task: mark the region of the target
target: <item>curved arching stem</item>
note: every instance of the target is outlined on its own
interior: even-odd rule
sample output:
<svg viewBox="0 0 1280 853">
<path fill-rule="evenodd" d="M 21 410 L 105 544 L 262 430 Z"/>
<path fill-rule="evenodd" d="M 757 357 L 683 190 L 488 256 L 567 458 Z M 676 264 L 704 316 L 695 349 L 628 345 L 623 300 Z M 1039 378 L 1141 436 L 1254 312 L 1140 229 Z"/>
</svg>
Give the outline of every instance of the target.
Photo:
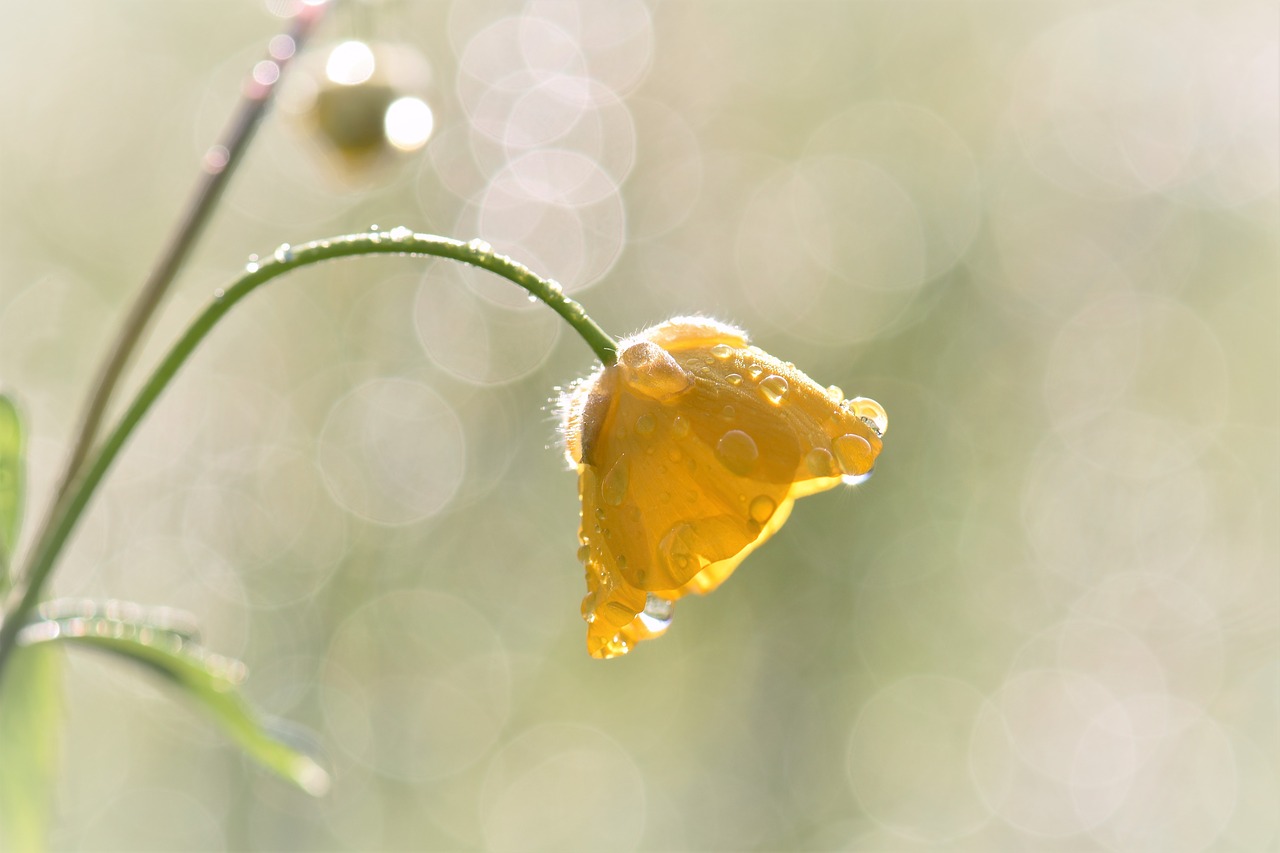
<svg viewBox="0 0 1280 853">
<path fill-rule="evenodd" d="M 332 259 L 378 254 L 448 258 L 486 269 L 515 283 L 552 308 L 576 330 L 605 365 L 612 365 L 616 361 L 617 343 L 585 313 L 580 304 L 564 295 L 558 283 L 541 277 L 506 256 L 496 254 L 488 244 L 478 240 L 467 242 L 412 232 L 404 227 L 385 232 L 347 235 L 278 250 L 273 257 L 249 266 L 245 274 L 226 290 L 217 292 L 211 304 L 196 318 L 143 385 L 120 420 L 54 506 L 38 536 L 25 570 L 14 588 L 0 627 L 0 679 L 16 642 L 18 632 L 36 606 L 57 559 L 96 490 L 133 431 L 195 349 L 231 308 L 259 287 L 292 270 Z"/>
</svg>

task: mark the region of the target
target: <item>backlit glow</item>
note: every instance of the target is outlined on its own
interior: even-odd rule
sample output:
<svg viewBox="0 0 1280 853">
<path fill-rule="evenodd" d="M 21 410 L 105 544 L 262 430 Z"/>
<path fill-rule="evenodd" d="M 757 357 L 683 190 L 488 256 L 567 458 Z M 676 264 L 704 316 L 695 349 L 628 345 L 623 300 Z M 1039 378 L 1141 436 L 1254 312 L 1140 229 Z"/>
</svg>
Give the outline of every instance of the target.
<svg viewBox="0 0 1280 853">
<path fill-rule="evenodd" d="M 353 40 L 341 43 L 332 50 L 326 62 L 325 71 L 327 78 L 333 82 L 342 85 L 356 85 L 368 81 L 373 75 L 375 68 L 375 61 L 373 53 L 369 46 L 363 42 Z"/>
<path fill-rule="evenodd" d="M 387 139 L 395 148 L 404 151 L 414 151 L 422 147 L 428 140 L 434 127 L 434 117 L 431 109 L 424 101 L 415 97 L 403 97 L 390 104 L 385 113 L 384 126 Z"/>
</svg>

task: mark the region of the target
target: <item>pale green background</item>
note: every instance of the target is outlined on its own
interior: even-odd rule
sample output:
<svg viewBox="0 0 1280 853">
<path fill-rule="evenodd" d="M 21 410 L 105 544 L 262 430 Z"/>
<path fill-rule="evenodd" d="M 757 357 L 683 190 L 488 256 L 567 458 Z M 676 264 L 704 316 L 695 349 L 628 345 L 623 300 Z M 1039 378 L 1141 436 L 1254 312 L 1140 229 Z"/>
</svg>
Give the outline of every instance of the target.
<svg viewBox="0 0 1280 853">
<path fill-rule="evenodd" d="M 252 297 L 215 333 L 136 437 L 69 550 L 54 583 L 57 593 L 182 606 L 197 615 L 213 650 L 245 659 L 254 701 L 316 730 L 336 770 L 333 793 L 315 801 L 247 764 L 198 712 L 142 672 L 86 651 L 69 656 L 69 717 L 53 839 L 56 849 L 918 850 L 1263 850 L 1277 845 L 1280 795 L 1277 431 L 1278 29 L 1275 3 L 676 2 L 610 3 L 403 2 L 329 20 L 317 46 L 359 33 L 414 44 L 431 64 L 436 133 L 426 151 L 362 185 L 338 180 L 296 117 L 272 115 L 145 348 L 150 362 L 251 253 L 380 224 L 486 240 L 565 284 L 606 328 L 620 335 L 680 313 L 703 312 L 745 325 L 758 345 L 849 393 L 878 398 L 891 418 L 884 455 L 870 484 L 800 501 L 787 527 L 711 598 L 680 603 L 671 632 L 621 660 L 594 662 L 584 652 L 575 481 L 554 446 L 553 389 L 591 368 L 588 348 L 505 285 L 420 260 L 359 260 L 301 272 Z M 44 504 L 95 362 L 189 193 L 195 166 L 279 20 L 261 2 L 7 2 L 0 37 L 0 386 L 19 395 L 31 419 L 32 516 Z"/>
</svg>

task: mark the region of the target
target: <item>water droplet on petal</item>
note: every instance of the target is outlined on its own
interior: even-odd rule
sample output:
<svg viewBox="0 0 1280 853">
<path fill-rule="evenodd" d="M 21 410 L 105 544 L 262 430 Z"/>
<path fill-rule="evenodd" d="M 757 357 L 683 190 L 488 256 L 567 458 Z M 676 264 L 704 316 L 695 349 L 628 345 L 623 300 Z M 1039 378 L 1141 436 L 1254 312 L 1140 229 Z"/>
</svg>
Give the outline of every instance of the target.
<svg viewBox="0 0 1280 853">
<path fill-rule="evenodd" d="M 697 538 L 696 530 L 691 523 L 683 522 L 673 526 L 662 539 L 659 545 L 659 556 L 665 564 L 669 575 L 678 582 L 682 583 L 694 575 L 700 566 L 695 550 L 695 545 Z"/>
<path fill-rule="evenodd" d="M 857 397 L 847 402 L 845 406 L 875 429 L 878 435 L 883 436 L 887 430 L 887 414 L 878 402 L 869 398 Z"/>
<path fill-rule="evenodd" d="M 786 379 L 775 374 L 765 377 L 759 384 L 761 391 L 769 402 L 775 405 L 780 405 L 789 392 L 789 386 Z"/>
<path fill-rule="evenodd" d="M 828 477 L 835 476 L 836 472 L 835 460 L 830 452 L 824 448 L 819 447 L 811 450 L 805 457 L 806 466 L 811 473 L 818 477 Z"/>
<path fill-rule="evenodd" d="M 735 373 L 730 373 L 725 378 L 730 385 L 738 386 L 742 384 L 744 378 L 740 375 Z"/>
<path fill-rule="evenodd" d="M 748 376 L 753 382 L 759 380 L 763 372 L 762 368 L 753 365 L 748 371 Z"/>
<path fill-rule="evenodd" d="M 666 351 L 649 341 L 639 341 L 626 346 L 619 354 L 619 363 L 624 381 L 633 389 L 653 399 L 665 401 L 684 393 L 693 387 L 693 380 Z"/>
<path fill-rule="evenodd" d="M 755 442 L 748 434 L 740 430 L 730 430 L 724 434 L 717 444 L 715 451 L 716 457 L 726 469 L 735 474 L 745 476 L 753 470 L 758 459 L 759 452 Z"/>
<path fill-rule="evenodd" d="M 768 521 L 775 511 L 777 507 L 776 502 L 770 497 L 766 495 L 759 495 L 750 502 L 748 509 L 748 514 L 751 519 L 759 524 L 763 524 Z"/>
<path fill-rule="evenodd" d="M 839 403 L 844 400 L 844 392 L 839 386 L 831 385 L 826 388 L 827 396 L 834 402 Z"/>
<path fill-rule="evenodd" d="M 684 438 L 688 436 L 691 428 L 688 419 L 678 414 L 673 420 L 672 425 L 672 434 L 677 438 Z"/>
<path fill-rule="evenodd" d="M 629 461 L 624 454 L 617 461 L 601 481 L 601 495 L 604 502 L 611 506 L 619 506 L 625 498 L 629 483 Z"/>
<path fill-rule="evenodd" d="M 862 476 L 870 471 L 874 463 L 875 455 L 868 441 L 860 435 L 852 434 L 845 434 L 833 440 L 833 449 L 843 474 L 850 476 Z"/>
<path fill-rule="evenodd" d="M 736 411 L 734 407 L 730 405 L 726 405 L 722 411 L 722 417 L 727 420 L 733 420 L 736 415 Z"/>
<path fill-rule="evenodd" d="M 656 635 L 665 631 L 669 626 L 673 616 L 674 608 L 674 602 L 649 593 L 647 597 L 644 609 L 639 616 L 641 622 L 649 632 Z"/>
<path fill-rule="evenodd" d="M 714 345 L 711 349 L 712 355 L 719 359 L 728 359 L 733 353 L 733 348 L 725 344 L 722 343 Z"/>
<path fill-rule="evenodd" d="M 654 431 L 656 426 L 655 421 L 652 415 L 646 413 L 639 416 L 636 421 L 635 430 L 638 435 L 651 435 Z"/>
<path fill-rule="evenodd" d="M 585 564 L 590 559 L 590 545 L 582 544 L 577 551 L 577 557 L 578 561 Z"/>
</svg>

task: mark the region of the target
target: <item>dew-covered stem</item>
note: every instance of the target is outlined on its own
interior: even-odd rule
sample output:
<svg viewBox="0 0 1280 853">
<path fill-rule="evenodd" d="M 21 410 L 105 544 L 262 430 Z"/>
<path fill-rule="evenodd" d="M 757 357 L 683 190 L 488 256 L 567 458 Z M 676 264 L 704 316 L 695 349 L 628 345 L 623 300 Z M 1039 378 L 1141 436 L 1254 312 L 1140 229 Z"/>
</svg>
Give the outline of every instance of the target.
<svg viewBox="0 0 1280 853">
<path fill-rule="evenodd" d="M 0 630 L 0 679 L 17 639 L 18 632 L 33 611 L 59 555 L 81 517 L 97 487 L 144 416 L 202 340 L 233 306 L 262 285 L 292 270 L 331 259 L 381 254 L 452 259 L 486 269 L 515 283 L 556 311 L 588 344 L 604 364 L 611 365 L 616 360 L 617 343 L 591 319 L 577 302 L 565 296 L 557 282 L 542 278 L 509 257 L 495 253 L 488 244 L 478 240 L 466 242 L 412 232 L 404 227 L 385 232 L 348 235 L 280 249 L 274 256 L 249 266 L 245 274 L 226 290 L 217 292 L 211 304 L 195 319 L 143 385 L 114 429 L 81 469 L 54 506 L 47 523 L 32 550 L 27 568 L 9 600 Z"/>
</svg>

